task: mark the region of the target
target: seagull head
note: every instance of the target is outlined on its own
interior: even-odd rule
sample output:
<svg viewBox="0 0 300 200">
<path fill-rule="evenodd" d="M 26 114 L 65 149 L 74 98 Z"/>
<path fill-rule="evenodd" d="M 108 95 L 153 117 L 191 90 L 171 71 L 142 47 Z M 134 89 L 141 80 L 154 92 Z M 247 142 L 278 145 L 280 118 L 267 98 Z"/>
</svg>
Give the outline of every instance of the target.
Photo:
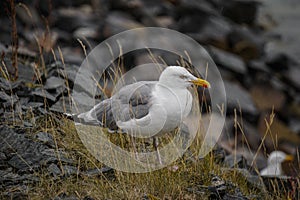
<svg viewBox="0 0 300 200">
<path fill-rule="evenodd" d="M 288 161 L 293 161 L 293 156 L 285 154 L 284 152 L 280 151 L 273 151 L 269 156 L 268 161 L 268 163 L 267 167 L 260 171 L 260 174 L 263 176 L 280 176 L 285 174 L 282 168 L 282 163 Z"/>
<path fill-rule="evenodd" d="M 196 77 L 183 67 L 179 66 L 169 66 L 164 70 L 160 76 L 159 81 L 161 83 L 167 85 L 171 87 L 178 87 L 178 88 L 182 87 L 186 88 L 194 84 L 194 85 L 199 86 L 206 88 L 210 88 L 210 83 L 207 81 L 203 79 Z"/>
<path fill-rule="evenodd" d="M 293 161 L 293 157 L 292 155 L 288 155 L 281 151 L 273 151 L 270 155 L 268 159 L 268 164 L 271 165 L 281 164 L 282 162 L 289 161 Z"/>
</svg>

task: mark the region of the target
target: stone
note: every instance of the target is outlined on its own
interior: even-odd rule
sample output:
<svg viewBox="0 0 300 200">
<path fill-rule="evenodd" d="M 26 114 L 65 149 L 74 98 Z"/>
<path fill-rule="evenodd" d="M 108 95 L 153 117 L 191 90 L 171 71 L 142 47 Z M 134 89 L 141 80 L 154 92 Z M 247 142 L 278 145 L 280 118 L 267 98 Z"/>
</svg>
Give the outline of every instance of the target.
<svg viewBox="0 0 300 200">
<path fill-rule="evenodd" d="M 217 13 L 210 3 L 209 3 L 206 1 L 188 0 L 181 0 L 177 6 L 178 7 L 178 11 L 182 16 L 192 14 L 190 13 L 196 14 L 197 12 L 200 16 L 201 14 L 202 13 L 208 15 L 216 15 Z"/>
<path fill-rule="evenodd" d="M 0 152 L 0 169 L 3 169 L 8 168 L 7 159 L 6 155 L 2 152 Z"/>
<path fill-rule="evenodd" d="M 95 99 L 94 99 L 87 94 L 88 93 L 82 92 L 77 92 L 73 90 L 72 95 L 72 99 L 75 106 L 73 108 L 73 113 L 80 113 L 85 112 L 92 108 L 98 102 L 95 102 Z"/>
<path fill-rule="evenodd" d="M 273 71 L 280 72 L 287 71 L 289 68 L 290 62 L 289 58 L 286 54 L 282 53 L 274 53 L 270 52 L 266 55 L 265 62 L 269 68 Z"/>
<path fill-rule="evenodd" d="M 258 13 L 258 8 L 260 4 L 260 2 L 256 0 L 230 0 L 226 1 L 218 0 L 212 0 L 213 4 L 217 7 L 222 14 L 223 15 L 229 18 L 235 22 L 241 24 L 245 24 L 254 25 L 256 21 L 257 11 Z"/>
<path fill-rule="evenodd" d="M 47 169 L 49 173 L 50 174 L 54 176 L 55 177 L 61 175 L 62 173 L 60 169 L 56 164 L 52 163 L 47 167 Z"/>
<path fill-rule="evenodd" d="M 35 136 L 38 141 L 40 141 L 45 144 L 49 145 L 51 147 L 55 147 L 54 140 L 53 141 L 53 136 L 51 134 L 44 132 L 40 132 L 35 135 Z"/>
<path fill-rule="evenodd" d="M 269 50 L 273 52 L 281 52 L 288 55 L 299 63 L 300 61 L 299 54 L 300 56 L 299 40 L 300 30 L 298 26 L 298 22 L 300 18 L 300 5 L 295 0 L 281 1 L 272 1 L 266 0 L 268 1 L 263 1 L 264 6 L 259 9 L 260 13 L 259 19 L 265 17 L 266 21 L 268 20 L 270 25 L 263 29 L 269 34 L 277 35 L 277 37 L 267 38 L 268 45 L 268 49 L 266 49 L 266 53 Z"/>
<path fill-rule="evenodd" d="M 227 156 L 226 156 L 224 161 L 225 165 L 229 167 L 230 168 L 246 168 L 248 167 L 247 162 L 247 161 L 242 155 L 238 154 L 236 156 L 232 154 Z"/>
<path fill-rule="evenodd" d="M 0 161 L 6 160 L 7 159 L 6 155 L 2 152 L 0 152 Z"/>
<path fill-rule="evenodd" d="M 227 191 L 226 190 L 228 189 L 226 185 L 226 182 L 219 177 L 218 176 L 214 176 L 214 178 L 213 176 L 211 180 L 211 184 L 209 187 L 208 185 L 208 189 L 211 193 L 209 197 L 213 199 L 220 199 L 218 198 L 223 199 L 222 197 L 226 194 Z"/>
<path fill-rule="evenodd" d="M 68 165 L 64 165 L 62 168 L 62 171 L 65 177 L 66 175 L 67 177 L 72 175 L 76 175 L 80 173 L 79 169 L 76 167 Z"/>
<path fill-rule="evenodd" d="M 174 15 L 175 10 L 175 6 L 168 1 L 163 1 L 163 2 L 159 0 L 148 1 L 146 0 L 141 0 L 141 1 L 143 4 L 143 10 L 145 10 L 145 8 L 148 12 L 148 15 L 155 16 L 172 16 L 173 13 Z"/>
<path fill-rule="evenodd" d="M 300 91 L 300 65 L 296 66 L 291 66 L 285 74 L 284 72 L 284 76 L 288 83 L 293 87 L 297 89 L 297 91 Z"/>
<path fill-rule="evenodd" d="M 58 96 L 53 96 L 55 95 L 50 93 L 46 90 L 41 88 L 36 88 L 32 93 L 32 94 L 34 97 L 34 101 L 39 102 L 45 102 L 43 101 L 47 100 L 47 102 L 52 104 L 56 102 Z"/>
<path fill-rule="evenodd" d="M 17 133 L 12 129 L 6 126 L 0 126 L 0 137 L 3 140 L 0 140 L 0 152 L 4 152 L 8 160 L 8 164 L 20 172 L 24 173 L 25 172 L 32 172 L 32 170 L 39 168 L 49 163 L 54 163 L 59 161 L 65 163 L 73 163 L 68 159 L 67 159 L 63 152 L 54 150 L 43 144 L 36 142 L 29 138 L 26 138 L 24 132 L 26 130 L 22 130 L 22 134 Z"/>
<path fill-rule="evenodd" d="M 12 87 L 12 85 L 10 81 L 2 77 L 0 77 L 0 88 L 4 90 L 5 91 L 10 91 Z"/>
<path fill-rule="evenodd" d="M 108 173 L 114 171 L 112 168 L 108 167 L 103 167 L 99 169 L 98 168 L 92 169 L 90 169 L 86 171 L 82 172 L 82 174 L 83 174 L 90 177 L 102 175 L 104 173 Z"/>
<path fill-rule="evenodd" d="M 61 58 L 61 54 L 63 55 L 64 63 L 65 61 L 66 65 L 75 65 L 80 66 L 85 58 L 83 51 L 82 46 L 78 46 L 77 48 L 72 47 L 65 46 L 67 47 L 61 47 L 61 51 L 55 50 L 54 52 L 57 58 Z M 88 44 L 87 45 L 85 40 L 83 40 L 83 45 L 87 46 L 86 47 L 86 51 L 88 52 L 94 48 L 98 43 L 96 43 L 90 40 L 88 40 Z M 50 56 L 48 63 L 52 63 L 56 61 L 52 59 L 51 58 L 51 57 Z M 78 40 L 77 43 L 79 43 Z"/>
<path fill-rule="evenodd" d="M 250 93 L 255 104 L 259 110 L 270 110 L 274 108 L 277 112 L 283 109 L 286 102 L 287 98 L 284 92 L 280 90 L 275 88 L 271 85 L 267 83 L 263 84 L 256 84 L 251 87 L 250 92 Z"/>
<path fill-rule="evenodd" d="M 249 119 L 253 119 L 257 118 L 258 114 L 258 111 L 249 92 L 244 88 L 237 83 L 226 81 L 224 81 L 225 89 L 226 90 L 227 104 L 228 108 L 227 109 L 229 113 L 232 113 L 235 108 L 239 114 L 239 112 L 240 108 L 242 111 L 243 117 L 247 117 L 248 114 Z"/>
<path fill-rule="evenodd" d="M 57 70 L 57 74 L 65 79 L 67 79 L 69 82 L 69 87 L 72 88 L 74 84 L 75 80 L 79 67 L 76 65 L 66 65 L 65 68 L 60 68 Z"/>
<path fill-rule="evenodd" d="M 41 153 L 44 157 L 44 158 L 47 163 L 52 162 L 54 163 L 58 161 L 58 158 L 60 162 L 68 164 L 74 164 L 74 161 L 68 158 L 68 153 L 62 150 L 58 149 L 58 150 L 47 148 L 46 148 L 42 150 Z"/>
<path fill-rule="evenodd" d="M 109 13 L 105 20 L 104 28 L 103 29 L 103 33 L 104 37 L 109 37 L 111 36 L 127 30 L 135 28 L 139 28 L 144 27 L 141 23 L 138 22 L 129 15 L 125 13 L 116 11 L 113 11 Z"/>
<path fill-rule="evenodd" d="M 24 6 L 17 6 L 16 9 L 16 13 L 17 15 L 20 20 L 21 21 L 28 26 L 36 27 L 41 25 L 41 19 L 38 13 L 36 8 L 32 6 L 27 4 L 26 6 L 26 10 Z M 28 13 L 30 13 L 30 17 L 29 18 Z"/>
<path fill-rule="evenodd" d="M 291 130 L 299 135 L 300 135 L 300 119 L 298 118 L 294 118 L 290 120 L 289 123 L 289 127 Z"/>
<path fill-rule="evenodd" d="M 260 32 L 252 30 L 246 27 L 234 26 L 231 31 L 227 36 L 227 40 L 229 44 L 230 50 L 234 53 L 240 56 L 246 61 L 252 60 L 253 59 L 257 59 L 261 57 L 263 53 L 265 42 L 264 38 L 262 37 Z"/>
<path fill-rule="evenodd" d="M 91 13 L 93 12 L 87 9 L 85 11 L 83 7 L 76 7 L 78 8 L 73 7 L 69 7 L 67 8 L 61 8 L 57 9 L 52 12 L 52 16 L 54 20 L 54 22 L 53 26 L 54 26 L 60 29 L 68 32 L 72 32 L 79 28 L 80 27 L 86 27 L 95 24 L 96 20 L 99 20 L 99 18 L 95 18 L 97 17 Z"/>
<path fill-rule="evenodd" d="M 18 101 L 18 97 L 15 95 L 9 95 L 2 91 L 0 91 L 0 105 L 1 103 L 3 107 L 8 108 L 12 108 Z"/>
<path fill-rule="evenodd" d="M 38 102 L 29 102 L 24 105 L 23 103 L 22 108 L 24 110 L 35 110 L 36 109 L 44 106 L 44 103 Z"/>
<path fill-rule="evenodd" d="M 260 188 L 264 187 L 264 185 L 262 181 L 258 175 L 254 175 L 250 173 L 247 169 L 241 168 L 227 169 L 226 167 L 225 171 L 228 171 L 226 170 L 233 172 L 236 170 L 236 172 L 240 173 L 241 175 L 245 177 L 250 187 Z"/>
<path fill-rule="evenodd" d="M 12 185 L 16 185 L 20 183 L 33 183 L 39 181 L 38 177 L 35 176 L 31 174 L 28 174 L 20 175 L 13 172 L 10 169 L 6 170 L 0 170 L 0 189 L 2 185 L 6 187 Z"/>
<path fill-rule="evenodd" d="M 93 26 L 89 27 L 81 27 L 75 30 L 73 34 L 74 39 L 75 38 L 78 38 L 83 40 L 90 39 L 97 39 L 99 37 L 98 28 L 99 27 Z"/>
<path fill-rule="evenodd" d="M 211 45 L 215 46 L 216 47 L 224 49 L 228 48 L 227 35 L 231 32 L 232 26 L 231 24 L 222 18 L 215 16 L 197 18 L 194 19 L 192 15 L 190 20 L 188 16 L 184 16 L 182 20 L 182 22 L 180 20 L 179 23 L 179 27 L 181 31 L 191 37 L 195 40 L 202 44 Z M 200 26 L 196 26 L 196 27 L 189 23 L 194 21 L 195 24 L 200 24 Z M 192 26 L 188 28 L 189 24 L 190 25 Z M 182 23 L 181 25 L 180 22 Z"/>
<path fill-rule="evenodd" d="M 6 102 L 10 101 L 11 97 L 4 92 L 2 91 L 0 91 L 0 102 Z"/>
<path fill-rule="evenodd" d="M 262 72 L 268 74 L 272 73 L 271 72 L 271 71 L 267 66 L 264 61 L 260 60 L 251 60 L 247 63 L 249 68 L 249 69 L 254 71 L 257 72 Z"/>
<path fill-rule="evenodd" d="M 63 193 L 54 198 L 54 200 L 79 200 L 79 198 L 77 198 L 77 197 L 73 195 L 69 195 L 69 196 L 65 193 Z"/>
<path fill-rule="evenodd" d="M 247 68 L 244 61 L 239 57 L 238 56 L 220 49 L 216 48 L 211 46 L 208 50 L 213 59 L 217 65 L 221 66 L 228 70 L 229 70 L 238 74 L 246 74 L 247 72 Z"/>
<path fill-rule="evenodd" d="M 61 87 L 64 87 L 65 85 L 65 80 L 61 78 L 52 76 L 53 77 L 49 77 L 46 81 L 44 85 L 44 89 L 49 90 L 55 90 Z"/>
<path fill-rule="evenodd" d="M 57 102 L 50 107 L 50 111 L 56 112 L 59 113 L 72 113 L 72 103 L 70 101 L 70 97 L 64 96 L 62 96 Z"/>
</svg>

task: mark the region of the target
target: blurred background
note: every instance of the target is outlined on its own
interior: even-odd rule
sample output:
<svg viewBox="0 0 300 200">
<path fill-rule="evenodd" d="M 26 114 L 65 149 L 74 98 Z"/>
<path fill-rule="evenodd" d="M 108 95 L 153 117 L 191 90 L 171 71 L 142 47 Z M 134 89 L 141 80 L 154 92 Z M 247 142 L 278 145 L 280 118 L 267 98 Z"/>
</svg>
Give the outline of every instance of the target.
<svg viewBox="0 0 300 200">
<path fill-rule="evenodd" d="M 28 0 L 21 1 L 5 0 L 0 2 L 0 37 L 1 71 L 0 120 L 2 124 L 8 121 L 19 122 L 18 126 L 24 127 L 31 127 L 31 123 L 20 119 L 18 112 L 26 112 L 29 104 L 40 113 L 47 112 L 64 112 L 68 94 L 74 83 L 76 72 L 87 54 L 97 45 L 110 36 L 132 28 L 153 26 L 172 29 L 188 35 L 205 47 L 219 68 L 225 84 L 228 102 L 226 124 L 218 145 L 225 153 L 226 157 L 237 154 L 243 163 L 246 159 L 246 164 L 261 169 L 266 166 L 268 154 L 276 149 L 293 155 L 299 158 L 300 134 L 300 5 L 298 0 L 143 0 Z M 149 61 L 148 52 L 139 52 L 125 57 L 123 66 L 125 71 L 135 66 Z M 158 51 L 153 54 L 162 58 L 169 64 L 175 64 L 174 56 Z M 42 109 L 46 103 L 49 109 Z M 107 96 L 111 92 L 107 89 Z M 14 92 L 12 97 L 10 91 Z"/>
</svg>

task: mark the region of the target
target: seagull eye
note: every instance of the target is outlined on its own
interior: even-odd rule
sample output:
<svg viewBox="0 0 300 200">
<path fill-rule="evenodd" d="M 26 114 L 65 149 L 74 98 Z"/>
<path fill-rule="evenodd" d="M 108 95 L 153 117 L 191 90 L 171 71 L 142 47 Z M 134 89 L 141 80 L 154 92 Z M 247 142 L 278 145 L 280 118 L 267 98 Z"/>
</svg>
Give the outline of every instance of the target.
<svg viewBox="0 0 300 200">
<path fill-rule="evenodd" d="M 180 75 L 179 77 L 182 79 L 186 79 L 189 78 L 185 75 Z"/>
</svg>

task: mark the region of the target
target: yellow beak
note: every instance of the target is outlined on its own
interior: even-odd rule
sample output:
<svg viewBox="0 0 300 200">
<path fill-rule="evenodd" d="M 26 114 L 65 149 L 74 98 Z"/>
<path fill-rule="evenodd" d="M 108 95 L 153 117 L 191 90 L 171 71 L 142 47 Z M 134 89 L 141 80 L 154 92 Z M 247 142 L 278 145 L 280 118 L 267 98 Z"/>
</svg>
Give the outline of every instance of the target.
<svg viewBox="0 0 300 200">
<path fill-rule="evenodd" d="M 293 161 L 294 159 L 295 158 L 291 155 L 287 155 L 285 158 L 285 161 Z"/>
<path fill-rule="evenodd" d="M 205 88 L 210 88 L 210 83 L 208 81 L 198 78 L 195 80 L 189 81 L 198 86 L 201 86 Z"/>
</svg>

